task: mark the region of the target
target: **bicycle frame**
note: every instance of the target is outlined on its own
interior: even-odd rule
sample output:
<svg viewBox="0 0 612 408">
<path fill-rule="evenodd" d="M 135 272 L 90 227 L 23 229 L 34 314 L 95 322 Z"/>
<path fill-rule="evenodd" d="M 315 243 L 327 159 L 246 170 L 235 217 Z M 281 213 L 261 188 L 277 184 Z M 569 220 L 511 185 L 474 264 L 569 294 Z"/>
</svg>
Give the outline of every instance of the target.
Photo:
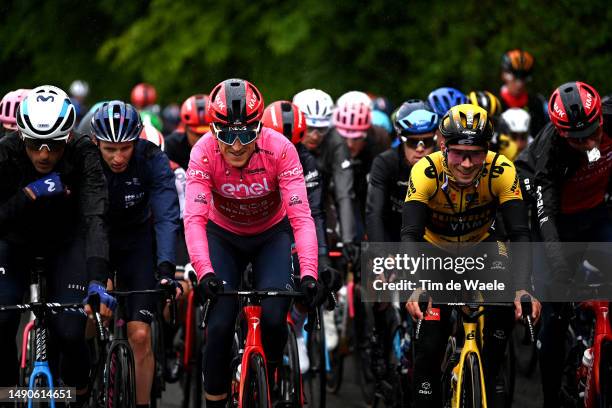
<svg viewBox="0 0 612 408">
<path fill-rule="evenodd" d="M 260 325 L 261 313 L 262 310 L 260 305 L 245 305 L 243 308 L 244 319 L 248 327 L 246 336 L 246 340 L 241 361 L 241 372 L 239 396 L 239 406 L 242 406 L 244 392 L 244 388 L 246 384 L 246 378 L 251 354 L 258 353 L 262 356 L 265 364 L 267 364 L 266 356 L 265 355 L 261 338 L 261 329 Z M 270 392 L 268 387 L 267 396 L 268 406 L 271 406 L 270 401 Z"/>
<path fill-rule="evenodd" d="M 481 359 L 480 351 L 483 342 L 482 331 L 485 317 L 481 314 L 483 309 L 481 305 L 478 309 L 479 314 L 476 318 L 472 318 L 459 309 L 458 309 L 462 315 L 462 323 L 465 340 L 460 353 L 460 357 L 456 366 L 452 368 L 453 377 L 457 379 L 453 391 L 451 403 L 452 408 L 459 408 L 461 392 L 464 382 L 463 375 L 465 362 L 468 354 L 473 353 L 477 358 L 480 374 L 482 408 L 487 408 L 487 402 L 484 375 Z"/>
<path fill-rule="evenodd" d="M 587 301 L 580 304 L 581 308 L 594 312 L 595 316 L 595 324 L 592 348 L 593 354 L 593 363 L 588 370 L 585 384 L 584 401 L 585 407 L 594 407 L 601 394 L 601 385 L 599 368 L 601 361 L 601 348 L 604 342 L 612 342 L 612 331 L 608 317 L 609 309 L 609 302 L 605 301 Z"/>
</svg>

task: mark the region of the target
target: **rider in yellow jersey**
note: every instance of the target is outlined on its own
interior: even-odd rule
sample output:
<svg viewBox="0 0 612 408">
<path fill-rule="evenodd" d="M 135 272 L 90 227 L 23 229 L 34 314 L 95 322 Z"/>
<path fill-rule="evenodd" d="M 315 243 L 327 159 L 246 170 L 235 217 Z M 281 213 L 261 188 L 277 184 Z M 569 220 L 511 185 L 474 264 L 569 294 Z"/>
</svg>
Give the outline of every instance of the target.
<svg viewBox="0 0 612 408">
<path fill-rule="evenodd" d="M 487 149 L 493 132 L 492 125 L 485 110 L 475 105 L 463 104 L 451 108 L 440 122 L 439 130 L 444 139 L 440 152 L 433 153 L 420 160 L 412 169 L 403 210 L 402 242 L 426 241 L 435 244 L 469 242 L 498 242 L 492 227 L 497 211 L 501 213 L 511 242 L 529 242 L 529 234 L 526 213 L 514 164 L 504 157 Z M 408 301 L 405 307 L 414 319 L 423 319 L 419 337 L 415 342 L 414 381 L 416 407 L 432 407 L 441 406 L 440 366 L 450 329 L 449 321 L 451 309 L 447 306 L 428 307 L 424 317 L 416 301 Z M 503 359 L 507 341 L 513 326 L 512 311 L 506 308 L 487 307 L 484 326 L 484 345 L 482 354 L 488 400 L 494 400 L 496 379 Z M 515 319 L 521 316 L 520 296 L 528 293 L 525 289 L 529 288 L 529 257 L 514 256 L 512 269 L 518 290 L 515 295 Z M 488 255 L 504 264 L 508 263 L 507 254 L 500 250 Z M 539 318 L 540 303 L 532 297 L 533 319 Z"/>
</svg>

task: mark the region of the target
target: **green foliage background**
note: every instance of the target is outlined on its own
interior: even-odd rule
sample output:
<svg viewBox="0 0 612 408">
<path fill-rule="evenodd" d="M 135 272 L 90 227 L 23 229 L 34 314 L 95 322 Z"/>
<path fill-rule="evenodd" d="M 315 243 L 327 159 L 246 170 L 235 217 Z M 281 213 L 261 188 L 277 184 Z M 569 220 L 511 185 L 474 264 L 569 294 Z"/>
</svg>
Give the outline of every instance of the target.
<svg viewBox="0 0 612 408">
<path fill-rule="evenodd" d="M 352 88 L 389 96 L 396 103 L 411 97 L 425 97 L 430 90 L 439 86 L 455 86 L 462 90 L 487 89 L 497 92 L 500 85 L 499 63 L 502 53 L 511 48 L 524 48 L 536 56 L 536 68 L 532 88 L 546 95 L 561 83 L 572 80 L 583 80 L 593 85 L 603 94 L 610 93 L 612 58 L 611 9 L 607 1 L 476 1 L 470 2 L 383 0 L 329 2 L 321 0 L 284 1 L 262 0 L 202 1 L 162 0 L 55 0 L 3 0 L 0 5 L 0 92 L 48 83 L 67 88 L 73 79 L 80 78 L 90 82 L 91 92 L 90 101 L 113 98 L 128 99 L 130 89 L 138 81 L 148 81 L 156 86 L 162 102 L 181 101 L 191 94 L 210 91 L 217 82 L 230 77 L 248 78 L 261 89 L 266 100 L 289 99 L 299 90 L 312 87 L 324 89 L 335 97 Z"/>
</svg>

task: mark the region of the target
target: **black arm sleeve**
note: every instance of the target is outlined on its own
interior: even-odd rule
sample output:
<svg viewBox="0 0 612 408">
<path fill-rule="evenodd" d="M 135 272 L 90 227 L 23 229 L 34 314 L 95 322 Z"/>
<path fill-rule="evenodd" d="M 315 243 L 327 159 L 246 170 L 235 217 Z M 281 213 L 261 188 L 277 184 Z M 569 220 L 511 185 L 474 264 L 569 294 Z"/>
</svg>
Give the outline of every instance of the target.
<svg viewBox="0 0 612 408">
<path fill-rule="evenodd" d="M 428 205 L 422 202 L 416 201 L 409 201 L 404 203 L 402 214 L 401 242 L 422 242 L 425 230 L 429 209 Z"/>
<path fill-rule="evenodd" d="M 300 158 L 304 171 L 305 181 L 308 199 L 312 216 L 315 224 L 318 244 L 318 255 L 327 255 L 326 230 L 326 225 L 325 214 L 323 208 L 323 186 L 320 173 L 317 169 L 314 157 L 301 153 Z"/>
<path fill-rule="evenodd" d="M 368 187 L 366 203 L 366 231 L 369 241 L 374 242 L 386 242 L 383 218 L 385 201 L 388 199 L 388 194 L 385 181 L 385 172 L 384 161 L 380 155 L 374 159 L 370 173 L 370 183 Z"/>
<path fill-rule="evenodd" d="M 332 161 L 331 165 L 333 173 L 334 192 L 335 198 L 338 208 L 338 215 L 341 228 L 342 242 L 353 242 L 356 237 L 356 230 L 353 206 L 354 191 L 353 186 L 354 180 L 352 167 L 350 165 L 350 153 L 346 144 L 342 141 L 333 147 Z"/>
<path fill-rule="evenodd" d="M 505 229 L 509 239 L 514 243 L 519 243 L 519 245 L 514 246 L 512 256 L 512 271 L 514 275 L 515 288 L 518 290 L 523 289 L 531 291 L 531 246 L 524 244 L 530 242 L 530 233 L 528 223 L 528 218 L 526 208 L 523 200 L 510 200 L 500 206 L 500 212 L 503 218 Z"/>
<path fill-rule="evenodd" d="M 99 154 L 94 144 L 88 139 L 76 142 L 81 145 L 79 151 L 82 180 L 82 184 L 79 198 L 81 214 L 85 227 L 87 269 L 89 281 L 95 280 L 105 283 L 108 276 L 109 268 L 108 264 L 109 254 L 108 238 L 104 218 L 108 205 L 108 192 L 105 178 L 100 161 Z"/>
</svg>

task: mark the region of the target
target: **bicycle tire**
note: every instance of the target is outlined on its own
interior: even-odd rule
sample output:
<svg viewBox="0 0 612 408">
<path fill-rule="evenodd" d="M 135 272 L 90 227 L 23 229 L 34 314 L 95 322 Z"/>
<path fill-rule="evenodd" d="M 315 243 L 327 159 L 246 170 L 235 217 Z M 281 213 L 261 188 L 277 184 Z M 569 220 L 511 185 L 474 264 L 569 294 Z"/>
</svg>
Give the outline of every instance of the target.
<svg viewBox="0 0 612 408">
<path fill-rule="evenodd" d="M 372 355 L 372 345 L 366 333 L 369 333 L 367 324 L 373 322 L 373 317 L 371 314 L 371 308 L 361 301 L 362 294 L 360 285 L 354 285 L 355 316 L 353 319 L 354 331 L 354 338 L 353 340 L 355 344 L 353 356 L 355 360 L 357 383 L 361 390 L 364 401 L 367 405 L 371 405 L 374 400 L 375 388 L 375 380 L 371 369 Z M 363 327 L 358 327 L 357 324 L 363 324 Z"/>
<path fill-rule="evenodd" d="M 133 354 L 128 344 L 123 342 L 112 345 L 107 358 L 105 373 L 106 377 L 105 386 L 105 404 L 106 408 L 132 408 L 136 406 L 135 399 L 136 390 L 135 387 L 135 366 Z"/>
<path fill-rule="evenodd" d="M 183 381 L 182 385 L 183 393 L 183 402 L 182 407 L 187 408 L 192 407 L 197 408 L 201 408 L 202 404 L 202 378 L 203 348 L 202 332 L 198 328 L 200 323 L 199 319 L 200 315 L 199 313 L 194 313 L 194 321 L 190 324 L 194 325 L 191 355 L 192 357 L 189 363 L 189 369 L 183 373 Z"/>
<path fill-rule="evenodd" d="M 516 359 L 514 344 L 513 345 L 514 339 L 510 336 L 506 349 L 505 357 L 500 372 L 502 378 L 504 389 L 504 407 L 511 408 L 512 406 L 516 381 Z"/>
<path fill-rule="evenodd" d="M 612 408 L 612 342 L 607 341 L 601 343 L 600 350 L 600 356 L 599 375 L 600 391 L 598 405 L 599 408 Z"/>
<path fill-rule="evenodd" d="M 151 336 L 152 348 L 154 359 L 154 374 L 150 397 L 150 408 L 157 408 L 158 404 L 158 399 L 161 399 L 162 393 L 165 389 L 164 371 L 164 367 L 163 365 L 165 360 L 164 343 L 163 332 L 162 328 L 163 322 L 160 318 L 161 314 L 158 312 L 152 320 L 150 325 L 151 329 Z"/>
<path fill-rule="evenodd" d="M 531 377 L 536 370 L 538 357 L 537 356 L 537 350 L 535 342 L 527 344 L 525 344 L 525 338 L 529 335 L 527 325 L 518 323 L 520 324 L 516 324 L 512 332 L 512 339 L 514 351 L 516 369 L 522 376 Z"/>
<path fill-rule="evenodd" d="M 342 385 L 344 356 L 337 349 L 330 352 L 330 370 L 327 374 L 326 382 L 326 386 L 327 392 L 334 394 L 338 394 Z"/>
<path fill-rule="evenodd" d="M 302 390 L 301 381 L 300 366 L 298 349 L 296 336 L 294 327 L 287 323 L 288 336 L 283 355 L 283 363 L 279 368 L 278 377 L 281 400 L 292 407 L 301 407 L 301 402 Z"/>
<path fill-rule="evenodd" d="M 245 379 L 244 390 L 241 403 L 241 408 L 269 408 L 268 389 L 268 383 L 266 369 L 263 356 L 257 352 L 253 352 L 249 357 L 248 366 Z"/>
<path fill-rule="evenodd" d="M 474 353 L 468 353 L 465 358 L 463 370 L 463 383 L 461 391 L 461 402 L 460 404 L 461 408 L 482 408 L 482 391 L 480 379 L 480 363 L 476 354 Z"/>
<path fill-rule="evenodd" d="M 321 319 L 320 324 L 321 330 L 314 330 L 308 334 L 307 347 L 310 363 L 310 367 L 307 373 L 304 387 L 307 401 L 309 405 L 314 408 L 325 408 L 326 404 L 327 380 L 326 351 L 325 340 L 324 323 Z"/>
</svg>

